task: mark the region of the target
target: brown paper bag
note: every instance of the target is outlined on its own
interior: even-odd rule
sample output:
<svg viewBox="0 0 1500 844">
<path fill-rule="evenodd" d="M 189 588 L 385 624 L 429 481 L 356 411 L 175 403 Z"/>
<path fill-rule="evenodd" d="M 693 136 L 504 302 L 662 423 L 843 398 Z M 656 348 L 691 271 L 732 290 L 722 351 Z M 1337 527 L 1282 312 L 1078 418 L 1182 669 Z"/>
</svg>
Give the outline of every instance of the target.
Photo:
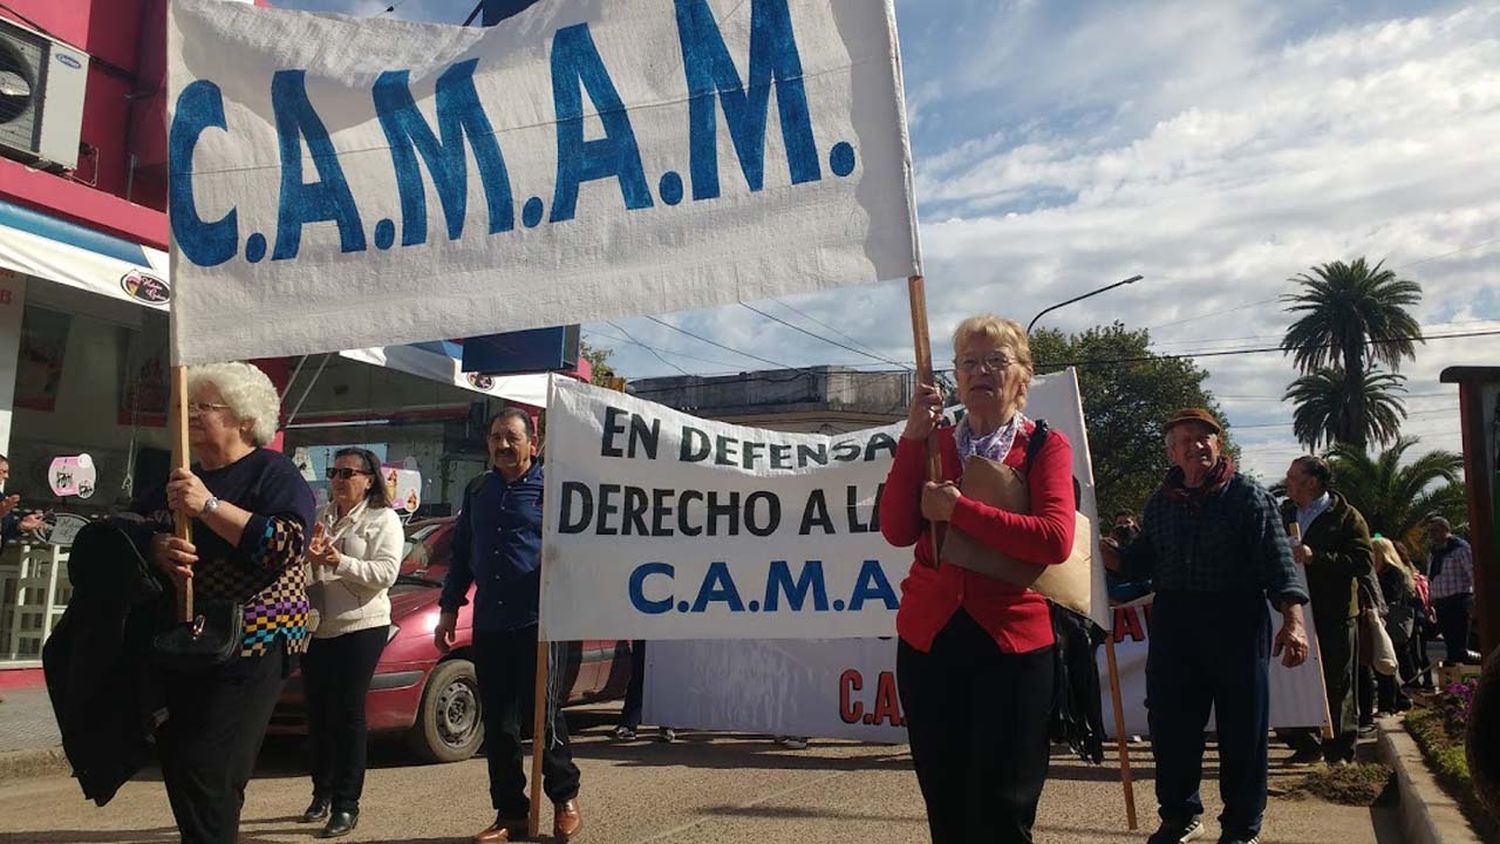
<svg viewBox="0 0 1500 844">
<path fill-rule="evenodd" d="M 1091 551 L 1093 544 L 1093 529 L 1089 519 L 1081 513 L 1075 513 L 1076 522 L 1073 550 L 1066 562 L 1058 565 L 1043 566 L 1021 561 L 1005 555 L 963 532 L 950 523 L 941 552 L 944 561 L 1008 583 L 1035 590 L 1059 605 L 1078 613 L 1088 616 L 1092 594 Z M 960 489 L 964 496 L 1010 512 L 1030 513 L 1029 490 L 1025 477 L 1012 467 L 974 455 L 967 460 Z"/>
</svg>

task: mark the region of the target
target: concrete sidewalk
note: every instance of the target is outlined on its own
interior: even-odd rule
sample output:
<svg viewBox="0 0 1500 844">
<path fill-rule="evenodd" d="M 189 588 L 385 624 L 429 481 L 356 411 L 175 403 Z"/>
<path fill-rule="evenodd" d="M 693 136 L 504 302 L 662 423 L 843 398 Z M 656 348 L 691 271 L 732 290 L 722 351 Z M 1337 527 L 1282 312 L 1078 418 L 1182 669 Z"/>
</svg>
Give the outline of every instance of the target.
<svg viewBox="0 0 1500 844">
<path fill-rule="evenodd" d="M 59 747 L 61 742 L 51 705 L 45 688 L 26 688 L 0 691 L 0 754 L 17 751 Z"/>
</svg>

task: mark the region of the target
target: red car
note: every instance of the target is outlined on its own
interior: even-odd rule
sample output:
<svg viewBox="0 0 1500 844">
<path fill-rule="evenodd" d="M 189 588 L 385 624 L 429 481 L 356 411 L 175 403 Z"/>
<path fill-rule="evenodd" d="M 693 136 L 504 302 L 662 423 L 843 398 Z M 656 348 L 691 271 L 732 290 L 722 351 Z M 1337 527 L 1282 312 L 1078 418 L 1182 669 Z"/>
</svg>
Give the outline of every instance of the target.
<svg viewBox="0 0 1500 844">
<path fill-rule="evenodd" d="M 435 648 L 432 634 L 440 611 L 437 604 L 446 570 L 454 521 L 452 516 L 409 528 L 408 547 L 396 585 L 390 590 L 392 631 L 375 671 L 366 705 L 368 728 L 373 735 L 402 735 L 410 749 L 421 758 L 439 763 L 471 758 L 483 742 L 481 706 L 473 665 L 469 658 L 472 645 L 472 603 L 460 609 L 455 645 L 446 656 Z M 568 643 L 564 682 L 569 690 L 567 704 L 622 698 L 630 675 L 629 642 L 614 639 Z M 301 677 L 292 675 L 272 716 L 270 731 L 274 734 L 300 734 L 306 731 Z"/>
</svg>

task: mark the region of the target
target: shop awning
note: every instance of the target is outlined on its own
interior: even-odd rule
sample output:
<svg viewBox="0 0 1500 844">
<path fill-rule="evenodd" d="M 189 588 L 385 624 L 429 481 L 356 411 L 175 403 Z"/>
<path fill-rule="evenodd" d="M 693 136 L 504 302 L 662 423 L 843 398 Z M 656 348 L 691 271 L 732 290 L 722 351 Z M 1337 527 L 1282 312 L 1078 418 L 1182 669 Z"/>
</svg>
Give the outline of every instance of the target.
<svg viewBox="0 0 1500 844">
<path fill-rule="evenodd" d="M 548 380 L 546 373 L 508 376 L 488 376 L 477 373 L 462 373 L 459 360 L 431 347 L 437 344 L 419 344 L 377 347 L 339 352 L 343 358 L 401 371 L 416 376 L 450 384 L 462 389 L 538 408 L 546 407 Z"/>
<path fill-rule="evenodd" d="M 16 204 L 0 202 L 0 267 L 98 294 L 162 310 L 169 308 L 170 287 L 167 281 L 168 257 L 166 253 Z"/>
</svg>

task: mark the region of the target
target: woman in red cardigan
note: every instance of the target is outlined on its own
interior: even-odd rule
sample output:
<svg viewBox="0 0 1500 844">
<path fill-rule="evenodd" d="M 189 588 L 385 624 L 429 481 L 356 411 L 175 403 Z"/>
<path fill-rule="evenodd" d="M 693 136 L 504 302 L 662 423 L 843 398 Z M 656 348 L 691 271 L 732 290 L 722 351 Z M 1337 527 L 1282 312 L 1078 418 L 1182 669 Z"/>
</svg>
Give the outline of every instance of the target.
<svg viewBox="0 0 1500 844">
<path fill-rule="evenodd" d="M 1026 470 L 1027 441 L 1037 426 L 1021 413 L 1034 367 L 1025 331 L 1013 321 L 985 314 L 962 321 L 953 336 L 958 394 L 967 414 L 957 426 L 933 429 L 941 416 L 942 396 L 932 385 L 919 385 L 879 507 L 882 535 L 896 547 L 915 546 L 915 560 L 903 585 L 898 619 L 898 685 L 915 765 L 934 844 L 953 842 L 1028 842 L 1048 767 L 1054 638 L 1047 601 L 1040 594 L 932 559 L 931 523 L 943 522 L 1016 559 L 1043 565 L 1061 564 L 1071 552 L 1075 520 L 1071 445 L 1060 433 L 1052 432 Z M 974 454 L 1026 471 L 1032 512 L 1026 514 L 1003 511 L 962 495 L 958 486 L 965 460 Z M 940 445 L 943 484 L 926 481 L 925 441 L 934 432 Z"/>
</svg>

